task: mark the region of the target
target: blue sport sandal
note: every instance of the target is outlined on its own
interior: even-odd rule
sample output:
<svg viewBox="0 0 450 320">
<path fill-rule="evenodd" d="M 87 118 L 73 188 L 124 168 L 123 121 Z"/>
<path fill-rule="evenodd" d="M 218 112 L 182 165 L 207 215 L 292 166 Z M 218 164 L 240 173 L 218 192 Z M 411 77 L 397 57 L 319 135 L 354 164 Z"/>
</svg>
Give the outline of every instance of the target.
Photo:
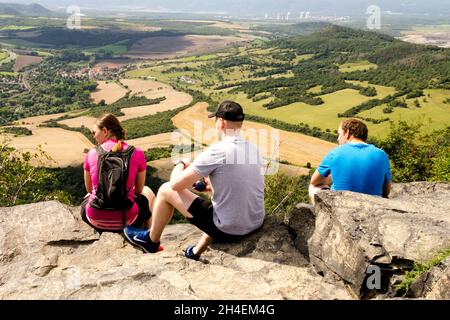
<svg viewBox="0 0 450 320">
<path fill-rule="evenodd" d="M 200 255 L 195 255 L 193 251 L 194 246 L 193 245 L 189 245 L 184 252 L 185 257 L 189 259 L 196 260 L 194 261 L 199 261 Z"/>
<path fill-rule="evenodd" d="M 150 240 L 149 230 L 141 229 L 129 226 L 126 226 L 123 231 L 128 241 L 132 244 L 142 248 L 145 252 L 150 253 L 155 253 L 163 250 L 163 246 L 160 246 L 160 242 L 155 243 Z"/>
</svg>

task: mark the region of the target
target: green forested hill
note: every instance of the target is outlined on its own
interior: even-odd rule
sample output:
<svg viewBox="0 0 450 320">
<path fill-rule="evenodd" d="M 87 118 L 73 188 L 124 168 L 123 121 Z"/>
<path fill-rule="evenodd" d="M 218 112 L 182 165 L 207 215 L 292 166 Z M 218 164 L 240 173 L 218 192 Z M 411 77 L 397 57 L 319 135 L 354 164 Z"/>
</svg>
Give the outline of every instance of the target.
<svg viewBox="0 0 450 320">
<path fill-rule="evenodd" d="M 237 99 L 246 109 L 249 114 L 261 121 L 265 121 L 290 128 L 294 125 L 302 132 L 325 138 L 336 129 L 343 117 L 358 117 L 367 121 L 374 135 L 387 136 L 390 121 L 404 120 L 408 122 L 431 120 L 430 128 L 444 128 L 450 123 L 450 104 L 445 102 L 450 96 L 450 49 L 406 43 L 384 34 L 332 25 L 326 25 L 318 31 L 308 34 L 254 44 L 243 48 L 231 49 L 229 56 L 218 56 L 207 61 L 186 61 L 182 59 L 167 63 L 153 63 L 148 68 L 129 72 L 130 77 L 152 76 L 182 87 L 198 89 L 218 102 L 222 99 Z M 193 84 L 186 84 L 179 80 L 184 75 L 197 81 Z M 308 23 L 307 30 L 312 31 L 313 27 Z M 291 26 L 292 31 L 297 27 Z"/>
<path fill-rule="evenodd" d="M 0 3 L 0 14 L 12 15 L 23 16 L 33 16 L 50 17 L 55 15 L 53 12 L 38 4 L 30 4 L 28 5 L 12 3 Z"/>
</svg>

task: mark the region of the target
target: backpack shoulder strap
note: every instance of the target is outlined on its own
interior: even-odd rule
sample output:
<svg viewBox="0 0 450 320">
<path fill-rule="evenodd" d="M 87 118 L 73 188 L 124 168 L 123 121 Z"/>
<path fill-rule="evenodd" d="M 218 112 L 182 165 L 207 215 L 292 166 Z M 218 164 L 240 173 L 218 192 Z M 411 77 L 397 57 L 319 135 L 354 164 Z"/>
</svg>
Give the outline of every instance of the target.
<svg viewBox="0 0 450 320">
<path fill-rule="evenodd" d="M 133 155 L 135 150 L 136 150 L 134 146 L 129 145 L 127 149 L 123 152 L 130 155 L 130 157 Z"/>
<path fill-rule="evenodd" d="M 98 156 L 100 156 L 107 153 L 107 151 L 105 151 L 101 145 L 99 145 L 95 147 L 96 153 L 97 151 Z"/>
</svg>

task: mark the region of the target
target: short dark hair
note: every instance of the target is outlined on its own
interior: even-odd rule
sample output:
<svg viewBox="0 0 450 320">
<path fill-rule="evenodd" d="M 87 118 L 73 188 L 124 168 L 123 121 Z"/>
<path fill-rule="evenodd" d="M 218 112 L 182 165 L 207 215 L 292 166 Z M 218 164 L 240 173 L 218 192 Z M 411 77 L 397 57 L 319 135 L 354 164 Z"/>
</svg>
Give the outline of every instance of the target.
<svg viewBox="0 0 450 320">
<path fill-rule="evenodd" d="M 352 118 L 351 119 L 347 119 L 345 120 L 341 123 L 341 127 L 344 132 L 348 132 L 354 137 L 361 140 L 366 141 L 368 137 L 368 129 L 365 123 L 358 119 Z"/>
<path fill-rule="evenodd" d="M 245 117 L 242 106 L 236 102 L 227 100 L 222 102 L 214 113 L 209 115 L 208 117 L 210 118 L 214 117 L 235 122 L 240 122 L 244 121 Z"/>
</svg>

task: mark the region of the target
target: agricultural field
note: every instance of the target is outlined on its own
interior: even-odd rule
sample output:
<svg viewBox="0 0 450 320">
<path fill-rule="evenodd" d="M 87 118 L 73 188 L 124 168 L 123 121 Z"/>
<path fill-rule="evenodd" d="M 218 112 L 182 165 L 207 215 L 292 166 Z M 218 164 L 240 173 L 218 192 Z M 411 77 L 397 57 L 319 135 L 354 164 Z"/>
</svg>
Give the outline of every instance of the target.
<svg viewBox="0 0 450 320">
<path fill-rule="evenodd" d="M 43 59 L 43 58 L 38 56 L 22 55 L 18 55 L 17 57 L 13 68 L 14 72 L 16 72 L 21 71 L 24 67 L 35 64 L 39 64 Z"/>
<path fill-rule="evenodd" d="M 270 109 L 264 108 L 263 105 L 273 99 L 271 95 L 265 99 L 255 102 L 244 93 L 230 93 L 230 89 L 214 89 L 214 85 L 218 86 L 220 82 L 224 84 L 230 84 L 248 79 L 257 80 L 265 80 L 269 77 L 252 77 L 252 72 L 242 67 L 231 67 L 224 70 L 213 69 L 207 62 L 211 63 L 215 60 L 220 60 L 221 56 L 212 57 L 208 54 L 207 59 L 201 59 L 187 63 L 184 59 L 175 60 L 165 63 L 155 63 L 155 66 L 131 71 L 127 73 L 127 77 L 146 78 L 151 77 L 163 82 L 175 84 L 185 88 L 190 88 L 202 91 L 209 96 L 213 96 L 216 101 L 230 99 L 239 102 L 244 108 L 246 113 L 270 119 L 274 119 L 293 124 L 304 122 L 310 126 L 332 131 L 336 130 L 341 120 L 337 115 L 352 106 L 365 102 L 372 98 L 383 98 L 396 92 L 395 88 L 376 85 L 370 85 L 377 90 L 377 95 L 369 98 L 352 89 L 345 89 L 332 93 L 318 96 L 324 100 L 324 104 L 317 106 L 311 106 L 302 102 L 290 104 L 280 108 Z M 241 55 L 247 52 L 252 58 L 266 55 L 274 50 L 250 49 L 246 51 L 242 51 Z M 272 78 L 289 78 L 295 76 L 291 72 L 273 75 Z M 369 82 L 355 81 L 347 81 L 349 83 L 365 87 L 369 86 Z M 320 93 L 323 86 L 316 86 L 310 90 L 314 93 Z M 299 61 L 309 60 L 313 55 L 300 55 Z M 260 96 L 264 96 L 263 92 Z"/>
<path fill-rule="evenodd" d="M 337 129 L 342 119 L 337 117 L 337 114 L 346 110 L 349 105 L 356 105 L 368 101 L 370 98 L 360 95 L 357 91 L 350 89 L 345 89 L 334 93 L 318 96 L 323 99 L 324 103 L 318 106 L 313 106 L 300 102 L 273 109 L 267 109 L 262 106 L 266 101 L 264 100 L 255 102 L 247 98 L 245 94 L 241 93 L 235 94 L 225 93 L 220 97 L 224 100 L 233 99 L 240 103 L 248 114 L 256 115 L 261 117 L 280 120 L 284 122 L 294 124 L 301 123 L 305 123 L 312 127 L 317 127 L 325 130 L 329 130 L 333 131 Z M 396 92 L 393 88 L 384 87 L 385 92 Z M 385 97 L 380 94 L 380 98 Z"/>
<path fill-rule="evenodd" d="M 251 37 L 222 36 L 185 35 L 187 36 L 159 37 L 151 37 L 142 39 L 134 43 L 129 50 L 124 56 L 130 58 L 137 58 L 159 60 L 159 59 L 172 58 L 184 56 L 190 56 L 204 53 L 217 51 L 224 48 L 233 43 L 251 40 Z"/>
<path fill-rule="evenodd" d="M 123 109 L 124 116 L 118 118 L 122 121 L 130 119 L 154 114 L 157 112 L 172 110 L 189 104 L 192 102 L 192 98 L 189 94 L 182 92 L 176 90 L 170 86 L 159 82 L 148 80 L 124 79 L 120 82 L 131 91 L 133 95 L 144 96 L 149 99 L 153 99 L 161 97 L 165 97 L 166 99 L 157 105 L 147 106 L 142 106 Z"/>
<path fill-rule="evenodd" d="M 446 48 L 450 48 L 450 24 L 441 24 L 439 25 L 420 25 L 414 26 L 405 30 L 401 31 L 401 35 L 399 38 L 404 41 L 418 44 L 435 45 Z"/>
<path fill-rule="evenodd" d="M 10 55 L 5 51 L 0 51 L 0 63 L 8 57 Z"/>
<path fill-rule="evenodd" d="M 378 66 L 375 64 L 371 63 L 368 61 L 356 61 L 358 62 L 353 62 L 340 65 L 339 66 L 339 71 L 345 73 L 357 71 L 363 71 L 377 68 Z"/>
<path fill-rule="evenodd" d="M 8 134 L 4 137 L 10 141 L 10 145 L 18 150 L 22 152 L 35 152 L 38 145 L 41 145 L 42 149 L 52 158 L 52 162 L 49 162 L 49 166 L 56 167 L 77 166 L 81 164 L 84 158 L 84 151 L 93 147 L 93 145 L 85 136 L 78 132 L 69 131 L 59 128 L 48 128 L 39 126 L 46 121 L 60 117 L 66 114 L 49 115 L 32 117 L 17 121 L 16 125 L 26 128 L 32 131 L 32 135 L 21 137 L 14 137 Z M 69 113 L 75 115 L 78 113 Z"/>
<path fill-rule="evenodd" d="M 37 66 L 30 66 L 29 78 L 20 76 L 22 92 L 12 90 L 7 102 L 8 119 L 17 119 L 19 115 L 54 113 L 47 119 L 57 119 L 64 110 L 64 115 L 73 115 L 74 110 L 84 109 L 75 116 L 55 121 L 53 128 L 41 127 L 36 124 L 27 124 L 31 118 L 26 118 L 23 125 L 32 131 L 32 136 L 12 138 L 12 145 L 27 151 L 39 142 L 52 145 L 46 149 L 59 165 L 65 166 L 82 161 L 84 150 L 93 144 L 80 132 L 71 130 L 83 127 L 90 129 L 95 121 L 96 111 L 113 110 L 130 130 L 133 139 L 131 143 L 144 149 L 174 144 L 170 130 L 177 128 L 186 130 L 190 135 L 194 135 L 194 120 L 201 121 L 201 133 L 209 132 L 209 137 L 200 141 L 209 146 L 216 137 L 207 130 L 213 128 L 214 121 L 205 117 L 218 103 L 226 99 L 240 102 L 249 118 L 244 129 L 267 130 L 280 129 L 279 158 L 293 165 L 284 168 L 293 174 L 307 171 L 304 167 L 308 163 L 317 166 L 330 149 L 336 146 L 335 133 L 340 122 L 347 117 L 359 117 L 365 120 L 373 137 L 385 138 L 389 131 L 390 120 L 425 121 L 427 130 L 443 129 L 450 123 L 450 104 L 443 102 L 450 98 L 448 51 L 415 47 L 397 40 L 389 41 L 378 35 L 330 25 L 316 34 L 271 41 L 255 40 L 246 24 L 230 24 L 219 21 L 172 20 L 168 21 L 114 20 L 106 27 L 99 27 L 106 22 L 89 17 L 89 28 L 75 33 L 56 28 L 25 30 L 10 33 L 17 36 L 0 40 L 11 45 L 24 45 L 27 49 L 52 55 Z M 134 98 L 144 97 L 150 100 L 161 99 L 155 103 L 134 104 L 114 106 L 115 102 Z M 99 79 L 88 74 L 89 69 L 118 69 Z M 16 75 L 28 75 L 20 69 L 27 63 L 18 52 Z M 274 146 L 269 143 L 261 148 L 267 162 L 274 150 Z M 113 32 L 112 26 L 120 28 L 121 32 Z M 30 101 L 43 97 L 38 104 Z M 52 50 L 38 49 L 48 45 Z M 106 107 L 98 103 L 105 99 Z M 187 109 L 177 109 L 190 105 Z"/>
<path fill-rule="evenodd" d="M 300 52 L 293 48 L 300 44 L 294 41 L 291 47 L 283 43 L 282 48 L 258 44 L 247 45 L 222 51 L 221 54 L 198 56 L 194 59 L 177 59 L 141 64 L 138 69 L 127 72 L 126 76 L 132 78 L 149 78 L 174 85 L 181 89 L 200 91 L 217 103 L 223 100 L 235 100 L 241 104 L 247 114 L 270 120 L 277 120 L 290 125 L 300 125 L 307 128 L 316 128 L 325 133 L 334 133 L 343 119 L 342 114 L 349 114 L 349 110 L 362 106 L 362 110 L 352 114 L 365 120 L 373 137 L 383 139 L 389 133 L 390 121 L 406 120 L 411 121 L 419 121 L 425 118 L 430 119 L 428 130 L 445 128 L 450 122 L 450 105 L 443 102 L 450 97 L 450 89 L 425 89 L 425 97 L 419 98 L 424 108 L 417 108 L 413 106 L 415 98 L 406 98 L 413 91 L 398 88 L 415 85 L 416 79 L 403 80 L 412 75 L 400 72 L 387 81 L 380 81 L 378 74 L 392 76 L 396 72 L 387 68 L 396 68 L 398 64 L 386 65 L 385 58 L 376 57 L 381 63 L 375 63 L 361 57 L 353 58 L 350 52 L 332 59 L 336 61 L 348 60 L 344 63 L 332 62 L 331 58 L 318 58 L 317 54 Z M 401 100 L 406 99 L 409 109 L 397 108 L 390 114 L 382 112 L 386 105 L 383 101 Z M 327 67 L 326 76 L 319 77 L 314 68 Z M 376 47 L 384 41 L 378 39 L 371 39 Z M 440 69 L 441 81 L 445 81 L 445 72 Z M 379 104 L 368 111 L 366 104 Z M 367 55 L 370 55 L 373 48 L 367 46 Z M 397 53 L 390 59 L 401 59 Z M 430 71 L 430 81 L 436 81 Z M 307 43 L 311 46 L 311 40 L 306 38 Z M 375 81 L 366 79 L 371 76 Z M 330 40 L 324 39 L 325 45 Z M 318 46 L 324 45 L 319 42 Z"/>
<path fill-rule="evenodd" d="M 71 116 L 71 118 L 58 121 L 58 124 L 72 128 L 79 128 L 83 126 L 89 129 L 94 125 L 96 118 L 84 115 L 85 111 L 80 111 L 76 112 L 72 112 L 26 118 L 15 122 L 16 126 L 27 128 L 32 131 L 32 135 L 24 137 L 14 137 L 10 135 L 5 136 L 11 140 L 11 145 L 21 151 L 27 151 L 36 150 L 37 145 L 42 144 L 44 150 L 51 156 L 54 161 L 51 165 L 56 167 L 60 166 L 63 167 L 80 164 L 84 157 L 84 151 L 94 146 L 82 133 L 74 131 L 65 130 L 61 128 L 56 128 L 40 127 L 47 121 L 53 119 L 57 119 L 63 116 Z M 127 120 L 134 119 L 155 114 L 159 112 L 176 109 L 189 104 L 192 100 L 191 96 L 185 93 L 176 91 L 171 87 L 167 85 L 153 81 L 149 81 L 128 79 L 124 79 L 122 85 L 127 86 L 133 94 L 140 95 L 152 98 L 165 96 L 166 100 L 157 105 L 135 107 L 122 109 L 125 115 L 118 118 L 123 122 Z M 144 149 L 144 150 L 158 146 L 167 146 L 173 143 L 173 139 L 177 139 L 170 133 L 166 133 L 130 140 L 130 143 Z"/>
<path fill-rule="evenodd" d="M 5 64 L 11 63 L 12 62 L 16 60 L 17 56 L 17 54 L 11 51 L 7 50 L 2 50 L 4 51 L 0 51 L 0 65 Z"/>
<path fill-rule="evenodd" d="M 431 133 L 436 128 L 444 128 L 450 124 L 450 105 L 445 103 L 444 100 L 450 97 L 450 90 L 445 90 L 427 89 L 429 90 L 424 90 L 425 96 L 418 99 L 421 107 L 417 107 L 413 104 L 415 99 L 406 99 L 408 107 L 406 108 L 394 108 L 394 111 L 387 116 L 393 121 L 405 121 L 409 123 L 415 123 L 420 122 L 424 124 L 424 130 Z M 367 117 L 377 119 L 386 117 L 386 114 L 382 111 L 387 105 L 381 105 L 370 110 L 362 112 L 359 115 L 363 117 Z M 369 127 L 372 134 L 382 138 L 386 137 L 389 130 L 388 123 L 370 125 Z"/>
<path fill-rule="evenodd" d="M 115 82 L 111 81 L 98 81 L 97 84 L 98 84 L 96 92 L 91 93 L 91 97 L 94 102 L 98 103 L 102 100 L 104 100 L 106 104 L 110 104 L 115 102 L 121 98 L 124 97 L 127 91 L 123 86 Z"/>
<path fill-rule="evenodd" d="M 245 121 L 243 129 L 243 136 L 259 146 L 263 157 L 267 159 L 272 158 L 274 153 L 280 153 L 280 160 L 284 160 L 297 165 L 304 166 L 309 162 L 314 166 L 318 165 L 323 157 L 336 145 L 319 139 L 296 133 L 279 130 L 279 147 L 271 137 L 272 129 L 270 126 L 250 121 Z M 216 141 L 216 137 L 213 130 L 215 124 L 214 119 L 207 118 L 208 112 L 206 103 L 199 103 L 194 106 L 186 110 L 179 113 L 173 118 L 173 122 L 176 127 L 187 131 L 193 139 L 198 140 L 197 135 L 202 139 L 201 144 L 210 145 Z M 258 141 L 253 134 L 262 130 L 268 134 L 267 141 Z"/>
<path fill-rule="evenodd" d="M 180 139 L 180 135 L 176 133 L 164 133 L 140 138 L 128 140 L 129 144 L 139 147 L 143 150 L 147 150 L 152 148 L 161 147 L 168 147 L 173 144 Z M 173 164 L 172 167 L 173 169 Z"/>
<path fill-rule="evenodd" d="M 85 51 L 88 53 L 93 53 L 101 51 L 101 50 L 109 52 L 113 55 L 115 56 L 124 54 L 128 52 L 128 40 L 123 40 L 116 43 L 111 44 L 99 47 L 91 48 Z"/>
<path fill-rule="evenodd" d="M 127 79 L 121 79 L 120 84 L 114 83 L 116 89 L 118 86 L 121 90 L 112 91 L 115 93 L 119 92 L 125 95 L 129 89 L 131 95 L 143 96 L 149 99 L 154 99 L 162 97 L 165 97 L 165 100 L 155 105 L 141 106 L 125 108 L 121 110 L 124 115 L 117 118 L 122 121 L 153 115 L 157 113 L 176 109 L 187 105 L 192 102 L 192 97 L 188 94 L 175 90 L 170 86 L 166 84 L 149 80 Z M 74 118 L 58 121 L 61 125 L 66 125 L 72 128 L 77 128 L 83 126 L 91 128 L 97 118 L 90 116 L 83 115 Z M 98 94 L 102 91 L 92 93 L 92 98 L 98 99 Z M 99 85 L 108 85 L 108 89 L 112 83 L 107 84 L 99 81 Z"/>
</svg>

